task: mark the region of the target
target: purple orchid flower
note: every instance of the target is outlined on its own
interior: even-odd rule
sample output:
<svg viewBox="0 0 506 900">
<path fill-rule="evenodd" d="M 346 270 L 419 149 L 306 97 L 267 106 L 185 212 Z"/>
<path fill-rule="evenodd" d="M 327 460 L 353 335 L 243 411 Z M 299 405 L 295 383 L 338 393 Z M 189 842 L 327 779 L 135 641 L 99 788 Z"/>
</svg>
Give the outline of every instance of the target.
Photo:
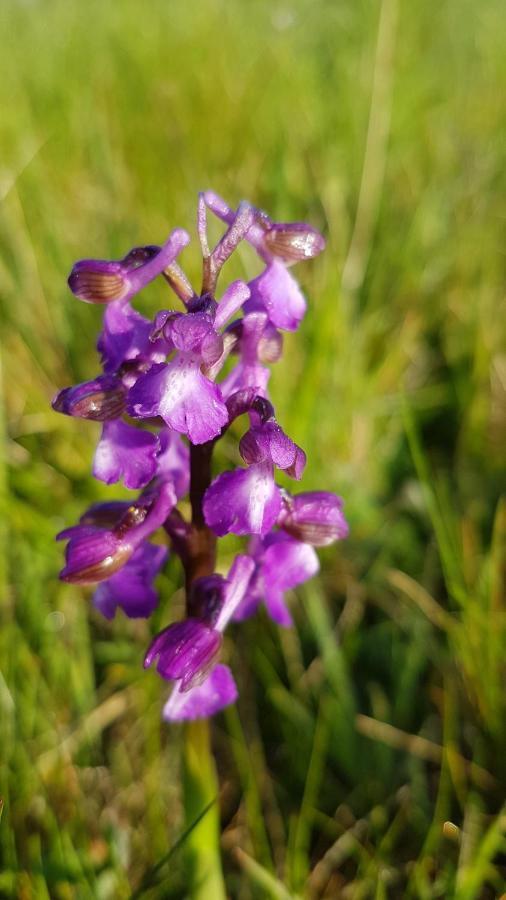
<svg viewBox="0 0 506 900">
<path fill-rule="evenodd" d="M 282 331 L 296 331 L 305 313 L 307 303 L 289 267 L 320 254 L 326 242 L 318 231 L 304 222 L 278 223 L 244 200 L 234 210 L 211 191 L 199 195 L 197 229 L 202 255 L 202 287 L 196 292 L 176 258 L 190 239 L 185 231 L 176 228 L 163 246 L 136 247 L 119 261 L 82 260 L 73 267 L 68 282 L 77 299 L 105 306 L 98 345 L 103 371 L 95 379 L 61 390 L 52 402 L 55 411 L 103 423 L 93 462 L 94 476 L 109 485 L 121 481 L 127 489 L 143 491 L 132 503 L 118 500 L 93 505 L 75 526 L 57 535 L 67 541 L 62 579 L 72 583 L 96 585 L 92 604 L 111 620 L 119 607 L 129 618 L 149 617 L 159 603 L 154 581 L 167 560 L 169 550 L 149 540 L 159 528 L 170 541 L 171 553 L 181 559 L 186 581 L 186 616 L 158 633 L 147 650 L 144 666 L 155 665 L 160 676 L 174 685 L 162 715 L 170 722 L 212 716 L 238 697 L 232 670 L 220 661 L 224 631 L 231 619 L 242 620 L 264 603 L 271 617 L 283 627 L 292 623 L 285 595 L 319 570 L 314 547 L 327 545 L 348 535 L 340 497 L 325 491 L 291 495 L 274 482 L 277 469 L 297 480 L 303 475 L 306 455 L 281 429 L 268 396 L 269 366 L 282 357 Z M 250 426 L 238 444 L 244 466 L 211 477 L 213 447 L 237 417 L 248 414 Z M 249 283 L 233 281 L 217 302 L 217 285 L 225 263 L 244 239 L 254 248 L 264 267 Z M 160 311 L 150 320 L 131 307 L 132 298 L 156 277 L 172 290 L 183 307 Z M 247 552 L 237 555 L 226 578 L 216 572 L 216 535 L 252 536 Z M 207 229 L 208 209 L 227 224 L 223 234 L 210 250 Z"/>
<path fill-rule="evenodd" d="M 240 454 L 249 467 L 222 473 L 212 483 L 205 493 L 203 508 L 206 523 L 219 537 L 231 532 L 239 535 L 252 534 L 265 534 L 273 527 L 281 509 L 281 492 L 274 481 L 274 467 L 284 470 L 292 477 L 298 480 L 302 475 L 305 465 L 305 454 L 282 430 L 273 418 L 250 429 L 242 438 L 239 446 Z"/>
<path fill-rule="evenodd" d="M 171 348 L 163 338 L 152 342 L 151 335 L 154 324 L 132 308 L 128 302 L 115 301 L 105 309 L 103 328 L 97 343 L 97 348 L 101 356 L 104 372 L 120 372 L 124 384 L 129 387 L 135 383 L 137 375 L 149 369 L 152 364 L 163 362 Z"/>
<path fill-rule="evenodd" d="M 148 667 L 158 658 L 157 671 L 166 680 L 180 681 L 183 692 L 202 682 L 214 664 L 221 648 L 223 631 L 243 599 L 255 566 L 253 560 L 248 556 L 238 555 L 234 561 L 227 579 L 215 574 L 200 578 L 192 588 L 192 602 L 200 605 L 200 615 L 190 617 L 169 626 L 154 638 L 145 656 L 144 666 Z M 197 602 L 194 594 L 200 595 Z"/>
<path fill-rule="evenodd" d="M 257 211 L 256 221 L 249 229 L 246 235 L 247 240 L 254 246 L 265 265 L 264 271 L 249 283 L 251 298 L 245 306 L 245 313 L 263 310 L 267 312 L 270 320 L 276 327 L 289 331 L 296 331 L 306 311 L 306 301 L 295 279 L 287 270 L 287 266 L 303 260 L 315 257 L 325 248 L 325 240 L 318 231 L 305 223 L 275 223 L 264 213 Z M 221 198 L 213 192 L 207 191 L 204 195 L 205 202 L 219 218 L 230 223 L 234 214 Z"/>
<path fill-rule="evenodd" d="M 61 579 L 70 583 L 91 584 L 105 580 L 121 569 L 145 539 L 160 527 L 177 501 L 172 483 L 163 481 L 151 489 L 134 504 L 128 507 L 117 523 L 111 527 L 83 523 L 64 530 L 57 535 L 58 540 L 69 539 L 65 552 L 66 564 L 60 574 Z"/>
<path fill-rule="evenodd" d="M 233 617 L 237 620 L 241 620 L 255 613 L 259 605 L 263 602 L 271 618 L 279 625 L 286 627 L 292 626 L 292 618 L 284 597 L 285 593 L 313 577 L 319 570 L 318 558 L 313 548 L 309 544 L 303 543 L 282 532 L 275 532 L 252 542 L 251 552 L 256 561 L 256 569 L 248 590 Z"/>
<path fill-rule="evenodd" d="M 160 416 L 172 429 L 187 436 L 193 444 L 202 444 L 217 437 L 228 421 L 227 409 L 219 386 L 204 374 L 203 369 L 212 367 L 222 358 L 224 351 L 223 339 L 218 330 L 249 296 L 249 290 L 243 282 L 235 282 L 226 293 L 219 305 L 207 299 L 195 309 L 190 308 L 186 314 L 176 313 L 164 313 L 159 316 L 154 335 L 161 334 L 177 351 L 170 363 L 153 366 L 147 374 L 140 376 L 129 393 L 129 410 L 133 416 L 144 417 Z"/>
</svg>

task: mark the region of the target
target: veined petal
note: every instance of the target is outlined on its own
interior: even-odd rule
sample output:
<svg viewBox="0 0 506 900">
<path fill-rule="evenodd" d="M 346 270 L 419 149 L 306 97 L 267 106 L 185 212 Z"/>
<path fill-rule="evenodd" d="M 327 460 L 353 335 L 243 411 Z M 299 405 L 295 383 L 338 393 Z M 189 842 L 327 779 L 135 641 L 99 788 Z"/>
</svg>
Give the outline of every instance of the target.
<svg viewBox="0 0 506 900">
<path fill-rule="evenodd" d="M 279 512 L 281 501 L 281 492 L 274 482 L 271 462 L 264 462 L 242 469 L 222 473 L 216 478 L 205 493 L 203 506 L 206 523 L 217 535 L 222 536 L 228 533 L 242 534 L 264 534 L 272 528 Z"/>
<path fill-rule="evenodd" d="M 95 453 L 93 467 L 94 476 L 109 485 L 123 479 L 126 488 L 137 489 L 144 487 L 153 477 L 156 471 L 156 454 L 158 446 L 157 437 L 152 433 L 135 428 L 119 420 L 104 423 L 101 438 Z"/>
<path fill-rule="evenodd" d="M 179 721 L 206 718 L 215 714 L 225 707 L 235 702 L 238 695 L 236 684 L 229 668 L 219 663 L 212 670 L 203 683 L 183 693 L 176 685 L 163 709 L 163 718 L 168 721 Z"/>
</svg>

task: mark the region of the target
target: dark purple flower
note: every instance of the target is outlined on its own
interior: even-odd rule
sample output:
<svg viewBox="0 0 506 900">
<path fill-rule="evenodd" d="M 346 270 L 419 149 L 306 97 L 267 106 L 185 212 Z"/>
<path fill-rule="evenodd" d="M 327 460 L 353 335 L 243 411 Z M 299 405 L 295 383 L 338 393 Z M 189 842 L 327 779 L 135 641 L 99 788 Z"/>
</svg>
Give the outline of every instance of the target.
<svg viewBox="0 0 506 900">
<path fill-rule="evenodd" d="M 264 539 L 256 539 L 252 548 L 252 555 L 256 561 L 257 567 L 249 588 L 243 600 L 234 615 L 234 619 L 241 620 L 253 614 L 260 603 L 264 602 L 270 616 L 280 626 L 290 626 L 292 622 L 291 615 L 284 599 L 285 592 L 308 580 L 316 574 L 319 569 L 318 558 L 312 546 L 296 540 L 281 531 L 267 535 Z"/>
<path fill-rule="evenodd" d="M 297 539 L 315 546 L 327 546 L 333 542 L 348 537 L 349 528 L 343 513 L 343 500 L 335 494 L 326 491 L 302 493 L 294 496 L 284 493 L 282 507 L 277 522 L 280 527 Z"/>
<path fill-rule="evenodd" d="M 154 434 L 131 426 L 119 420 L 104 423 L 101 438 L 96 448 L 93 465 L 93 475 L 108 484 L 112 484 L 122 479 L 126 488 L 137 489 L 144 487 L 154 476 L 157 470 L 158 438 Z"/>
<path fill-rule="evenodd" d="M 274 466 L 286 470 L 291 477 L 300 478 L 305 464 L 305 453 L 288 438 L 276 422 L 271 419 L 247 431 L 241 440 L 240 451 L 243 458 L 250 466 L 246 469 L 238 469 L 220 474 L 206 491 L 203 506 L 206 523 L 219 536 L 232 532 L 239 535 L 250 534 L 265 534 L 273 527 L 281 509 L 281 493 L 274 481 Z"/>
<path fill-rule="evenodd" d="M 161 248 L 153 246 L 135 248 L 120 261 L 111 261 L 88 259 L 81 260 L 74 265 L 68 280 L 69 287 L 76 297 L 86 302 L 102 304 L 120 300 L 124 301 L 137 293 L 172 263 L 183 248 L 190 241 L 189 236 L 183 229 L 175 229 Z"/>
<path fill-rule="evenodd" d="M 153 581 L 168 557 L 168 550 L 161 546 L 143 542 L 133 554 L 123 567 L 108 579 L 100 583 L 93 596 L 93 604 L 108 619 L 114 618 L 117 608 L 121 608 L 129 618 L 146 618 L 151 614 L 158 604 L 158 595 L 153 586 Z"/>
<path fill-rule="evenodd" d="M 206 718 L 215 714 L 236 701 L 238 693 L 234 679 L 230 670 L 226 665 L 217 664 L 202 683 L 185 692 L 177 688 L 173 690 L 163 709 L 163 718 L 167 721 L 182 721 Z"/>
<path fill-rule="evenodd" d="M 61 580 L 73 583 L 86 584 L 96 583 L 106 579 L 122 568 L 142 542 L 161 526 L 177 501 L 173 486 L 168 482 L 161 482 L 142 495 L 136 503 L 129 505 L 119 520 L 110 528 L 81 524 L 64 530 L 57 536 L 57 540 L 68 539 L 65 552 L 66 564 L 60 575 Z"/>
<path fill-rule="evenodd" d="M 265 463 L 222 473 L 212 483 L 206 492 L 203 506 L 206 523 L 219 537 L 232 532 L 238 535 L 253 534 L 264 534 L 272 528 L 278 516 L 281 506 L 281 493 L 274 481 L 272 463 Z"/>
<path fill-rule="evenodd" d="M 249 284 L 251 292 L 251 298 L 245 306 L 245 312 L 264 310 L 268 313 L 270 321 L 277 327 L 289 331 L 296 330 L 306 310 L 306 301 L 296 281 L 287 270 L 287 265 L 316 256 L 325 248 L 324 237 L 315 229 L 305 223 L 275 223 L 263 212 L 256 210 L 256 220 L 249 228 L 245 237 L 255 248 L 266 265 L 265 270 Z M 206 205 L 220 218 L 230 224 L 233 220 L 235 214 L 219 196 L 210 190 L 203 194 Z"/>
<path fill-rule="evenodd" d="M 92 380 L 61 390 L 52 401 L 52 406 L 54 410 L 70 416 L 78 417 L 96 421 L 107 421 L 120 417 L 125 410 L 126 406 L 126 389 L 118 378 L 108 375 L 102 375 Z"/>
</svg>

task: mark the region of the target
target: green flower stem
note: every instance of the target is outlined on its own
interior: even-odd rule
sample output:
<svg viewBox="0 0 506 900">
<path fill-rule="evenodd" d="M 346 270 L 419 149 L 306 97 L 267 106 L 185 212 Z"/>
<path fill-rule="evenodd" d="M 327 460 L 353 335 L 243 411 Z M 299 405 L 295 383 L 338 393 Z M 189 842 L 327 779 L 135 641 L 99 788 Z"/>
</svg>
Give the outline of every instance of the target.
<svg viewBox="0 0 506 900">
<path fill-rule="evenodd" d="M 186 840 L 186 849 L 189 896 L 194 900 L 225 900 L 226 894 L 222 871 L 220 848 L 220 819 L 216 770 L 210 742 L 210 726 L 208 720 L 199 720 L 185 724 L 183 759 L 183 782 L 185 817 L 185 827 L 191 829 Z M 194 828 L 191 827 L 206 807 L 210 807 Z"/>
</svg>

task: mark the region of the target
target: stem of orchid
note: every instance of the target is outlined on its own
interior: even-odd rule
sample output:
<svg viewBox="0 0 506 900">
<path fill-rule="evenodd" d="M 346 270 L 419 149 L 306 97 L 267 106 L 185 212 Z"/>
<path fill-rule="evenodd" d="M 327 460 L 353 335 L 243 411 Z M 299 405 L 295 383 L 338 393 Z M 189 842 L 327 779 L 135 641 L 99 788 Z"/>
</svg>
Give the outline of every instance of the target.
<svg viewBox="0 0 506 900">
<path fill-rule="evenodd" d="M 214 760 L 211 748 L 209 720 L 202 719 L 186 723 L 185 729 L 183 757 L 183 784 L 185 815 L 185 825 L 189 829 L 206 807 L 210 808 L 189 834 L 186 843 L 189 895 L 194 900 L 225 900 L 226 894 L 222 871 L 220 848 L 220 818 L 218 798 L 218 784 Z"/>
<path fill-rule="evenodd" d="M 206 718 L 186 723 L 184 734 L 183 765 L 183 791 L 186 827 L 190 828 L 208 806 L 208 811 L 189 833 L 186 843 L 189 895 L 194 900 L 225 900 L 226 894 L 222 871 L 220 847 L 220 817 L 218 797 L 219 791 L 215 764 L 211 747 L 210 724 Z M 192 615 L 189 606 L 190 586 L 196 578 L 210 574 L 214 571 L 216 555 L 216 538 L 205 523 L 202 507 L 204 494 L 211 481 L 211 463 L 214 441 L 206 444 L 190 446 L 190 498 L 192 510 L 192 529 L 187 545 L 187 556 L 185 562 L 186 585 L 188 614 Z"/>
</svg>

